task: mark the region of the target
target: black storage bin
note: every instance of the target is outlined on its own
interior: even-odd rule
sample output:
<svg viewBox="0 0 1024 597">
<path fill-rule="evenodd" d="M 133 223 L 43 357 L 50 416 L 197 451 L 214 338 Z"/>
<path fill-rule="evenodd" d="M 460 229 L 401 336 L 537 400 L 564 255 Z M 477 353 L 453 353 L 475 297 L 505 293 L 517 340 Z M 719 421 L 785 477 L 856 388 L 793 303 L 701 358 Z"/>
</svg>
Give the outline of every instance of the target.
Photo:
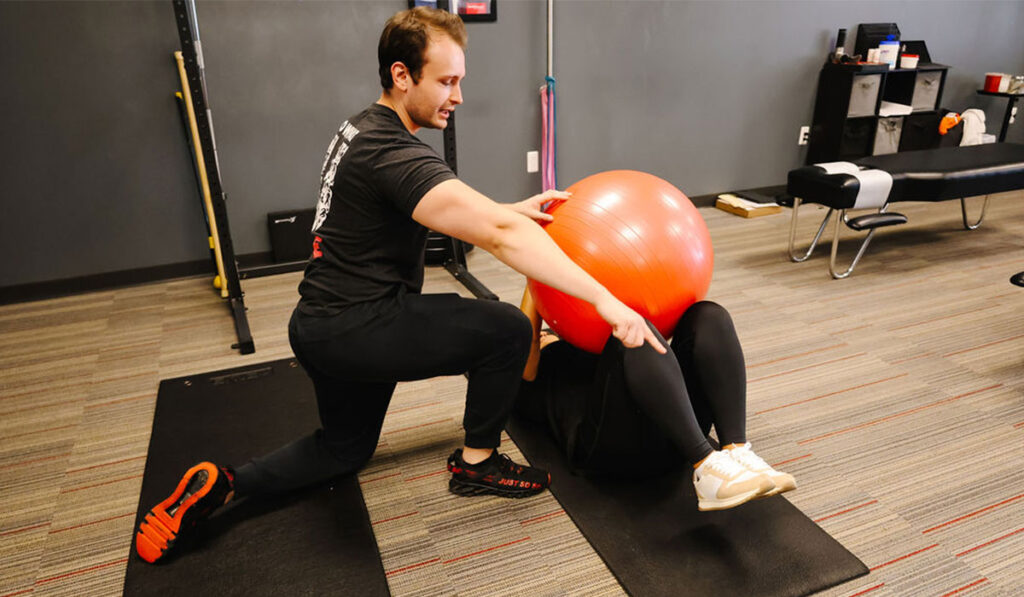
<svg viewBox="0 0 1024 597">
<path fill-rule="evenodd" d="M 940 137 L 939 130 L 941 115 L 937 112 L 927 112 L 925 113 L 911 114 L 905 117 L 904 125 L 899 147 L 899 151 L 909 151 L 935 148 L 939 146 Z"/>
<path fill-rule="evenodd" d="M 872 117 L 848 119 L 843 127 L 839 150 L 839 159 L 852 159 L 871 154 L 877 122 L 876 118 Z"/>
<path fill-rule="evenodd" d="M 316 209 L 303 209 L 268 213 L 267 218 L 273 257 L 275 263 L 286 263 L 307 260 L 311 254 L 313 236 L 311 232 Z"/>
</svg>

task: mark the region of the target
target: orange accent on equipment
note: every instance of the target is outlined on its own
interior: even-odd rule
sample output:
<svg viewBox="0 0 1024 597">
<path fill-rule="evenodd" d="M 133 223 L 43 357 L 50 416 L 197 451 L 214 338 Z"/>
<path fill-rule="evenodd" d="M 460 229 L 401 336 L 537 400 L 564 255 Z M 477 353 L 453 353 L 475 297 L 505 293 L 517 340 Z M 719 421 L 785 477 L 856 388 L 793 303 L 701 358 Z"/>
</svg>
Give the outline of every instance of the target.
<svg viewBox="0 0 1024 597">
<path fill-rule="evenodd" d="M 940 120 L 939 131 L 940 135 L 946 135 L 950 129 L 951 129 L 961 122 L 962 118 L 959 114 L 951 113 Z"/>
</svg>

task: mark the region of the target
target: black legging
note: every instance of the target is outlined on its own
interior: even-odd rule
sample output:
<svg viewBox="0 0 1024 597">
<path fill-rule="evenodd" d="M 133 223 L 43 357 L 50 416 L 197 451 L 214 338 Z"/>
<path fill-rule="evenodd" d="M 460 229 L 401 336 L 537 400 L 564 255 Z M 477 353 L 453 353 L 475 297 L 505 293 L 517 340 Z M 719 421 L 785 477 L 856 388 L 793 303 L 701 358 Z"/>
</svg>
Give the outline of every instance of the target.
<svg viewBox="0 0 1024 597">
<path fill-rule="evenodd" d="M 715 302 L 704 301 L 695 304 L 686 311 L 675 328 L 669 354 L 659 354 L 648 344 L 635 349 L 627 349 L 613 336 L 601 359 L 622 358 L 625 380 L 631 396 L 647 416 L 651 418 L 691 463 L 697 463 L 713 451 L 706 437 L 714 425 L 719 440 L 723 445 L 745 442 L 746 396 L 745 363 L 740 345 L 728 312 Z"/>
<path fill-rule="evenodd" d="M 537 382 L 524 384 L 516 408 L 527 417 L 549 425 L 560 444 L 583 469 L 625 473 L 638 467 L 637 458 L 645 454 L 670 460 L 676 455 L 652 454 L 664 446 L 692 464 L 700 461 L 713 450 L 706 437 L 713 425 L 721 444 L 745 443 L 746 387 L 744 356 L 728 311 L 715 303 L 704 301 L 692 305 L 682 316 L 673 333 L 670 352 L 660 355 L 649 344 L 629 350 L 612 336 L 600 356 L 594 357 L 560 342 L 543 349 Z M 656 464 L 648 470 L 660 470 Z M 649 437 L 652 432 L 661 437 Z"/>
<path fill-rule="evenodd" d="M 336 317 L 313 317 L 296 310 L 289 324 L 289 337 L 296 357 L 314 383 L 322 428 L 267 455 L 254 459 L 236 470 L 235 488 L 237 496 L 288 491 L 359 470 L 373 454 L 396 382 L 467 373 L 469 379 L 463 424 L 467 447 L 496 448 L 516 395 L 530 347 L 531 331 L 529 320 L 514 306 L 496 301 L 464 299 L 455 294 L 408 294 L 384 301 L 354 306 Z"/>
</svg>

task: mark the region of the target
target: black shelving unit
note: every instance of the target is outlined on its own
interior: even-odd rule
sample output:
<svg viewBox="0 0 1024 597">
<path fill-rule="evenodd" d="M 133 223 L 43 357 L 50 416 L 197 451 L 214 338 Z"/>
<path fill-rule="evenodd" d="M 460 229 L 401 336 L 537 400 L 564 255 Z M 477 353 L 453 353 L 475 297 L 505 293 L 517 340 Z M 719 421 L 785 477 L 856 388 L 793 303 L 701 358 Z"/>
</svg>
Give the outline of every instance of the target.
<svg viewBox="0 0 1024 597">
<path fill-rule="evenodd" d="M 1004 142 L 1013 114 L 1013 110 L 1017 101 L 1022 97 L 1024 97 L 1024 93 L 1020 92 L 1015 93 L 997 92 L 991 92 L 983 90 L 977 90 L 978 94 L 986 96 L 1007 98 L 1007 103 L 998 138 L 998 142 Z"/>
<path fill-rule="evenodd" d="M 942 117 L 939 108 L 949 66 L 931 63 L 921 64 L 915 69 L 889 69 L 887 65 L 865 64 L 837 64 L 827 63 L 820 72 L 807 156 L 807 164 L 853 159 L 873 155 L 933 147 L 938 144 L 938 124 Z M 913 106 L 912 114 L 900 116 L 879 116 L 879 110 L 883 101 Z"/>
</svg>

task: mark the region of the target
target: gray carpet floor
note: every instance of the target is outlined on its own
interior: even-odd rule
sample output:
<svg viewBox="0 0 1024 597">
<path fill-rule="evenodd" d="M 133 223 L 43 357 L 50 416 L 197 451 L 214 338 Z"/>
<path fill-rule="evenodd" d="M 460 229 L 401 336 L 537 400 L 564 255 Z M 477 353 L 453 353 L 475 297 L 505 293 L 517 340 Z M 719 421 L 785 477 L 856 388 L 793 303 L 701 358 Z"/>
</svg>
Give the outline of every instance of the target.
<svg viewBox="0 0 1024 597">
<path fill-rule="evenodd" d="M 732 312 L 747 357 L 749 436 L 760 455 L 798 478 L 799 488 L 788 499 L 870 566 L 872 574 L 827 591 L 826 595 L 1021 595 L 1024 590 L 1024 291 L 1008 284 L 1009 275 L 1024 269 L 1024 192 L 994 196 L 986 223 L 976 232 L 961 229 L 957 203 L 900 205 L 910 224 L 881 231 L 852 278 L 838 282 L 828 278 L 825 252 L 800 265 L 785 259 L 789 212 L 748 220 L 709 208 L 701 210 L 711 230 L 716 254 L 715 277 L 708 296 Z M 159 380 L 288 357 L 286 321 L 297 298 L 298 273 L 243 282 L 257 352 L 244 358 L 230 349 L 235 336 L 229 314 L 206 278 L 186 279 L 0 307 L 0 595 L 117 595 L 122 587 Z M 393 595 L 619 595 L 620 587 L 550 494 L 526 500 L 460 499 L 447 493 L 444 458 L 459 442 L 465 380 L 461 375 L 399 385 L 377 453 L 360 478 Z M 470 269 L 504 300 L 518 304 L 525 280 L 479 249 L 470 254 Z M 430 269 L 426 292 L 463 291 L 444 270 Z M 808 240 L 815 227 L 813 207 L 802 213 L 800 232 Z M 518 450 L 506 437 L 502 448 L 518 458 Z"/>
</svg>

